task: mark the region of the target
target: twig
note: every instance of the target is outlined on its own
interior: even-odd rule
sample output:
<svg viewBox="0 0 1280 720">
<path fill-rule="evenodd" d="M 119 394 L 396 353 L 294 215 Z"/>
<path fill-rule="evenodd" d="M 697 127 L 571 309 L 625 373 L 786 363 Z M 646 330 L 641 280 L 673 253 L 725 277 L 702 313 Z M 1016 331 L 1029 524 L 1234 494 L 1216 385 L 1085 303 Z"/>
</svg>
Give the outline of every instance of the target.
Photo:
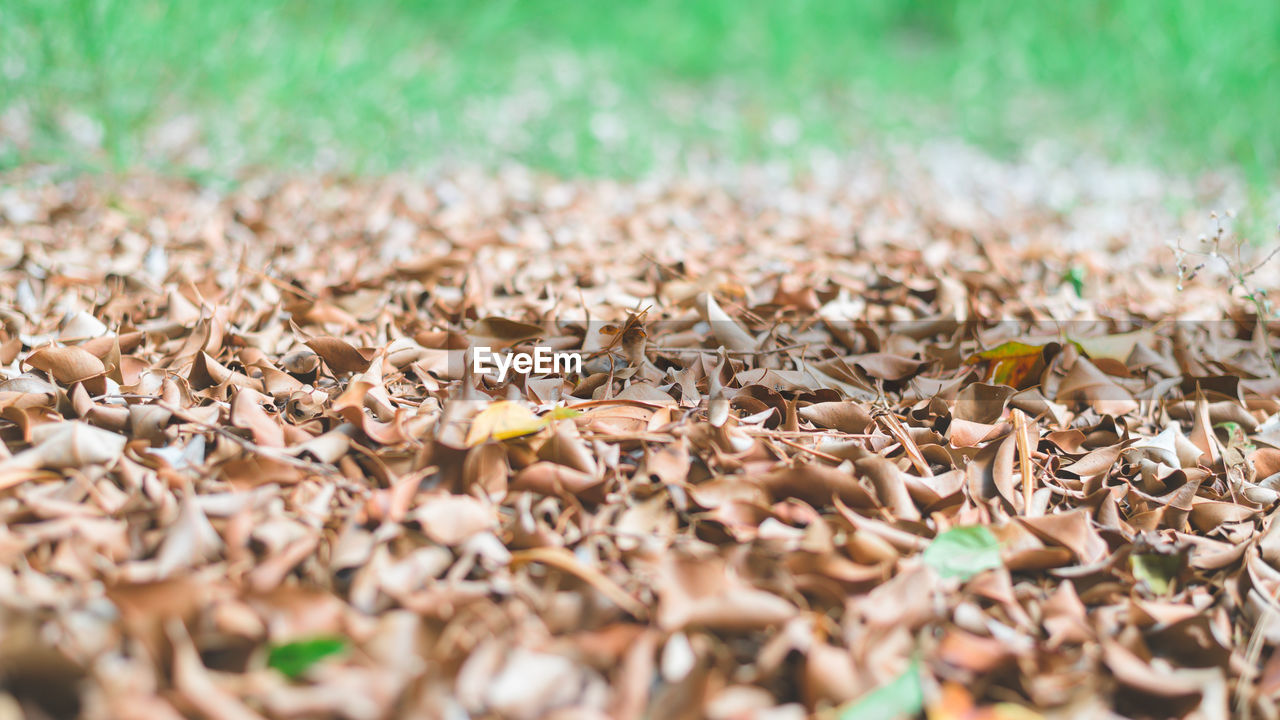
<svg viewBox="0 0 1280 720">
<path fill-rule="evenodd" d="M 726 354 L 736 356 L 756 356 L 772 354 L 798 349 L 806 349 L 814 343 L 797 343 L 790 345 L 767 350 L 743 351 L 726 350 Z M 672 354 L 704 354 L 715 355 L 719 353 L 719 349 L 691 348 L 672 348 L 657 346 L 651 346 L 645 349 L 649 352 Z"/>
<path fill-rule="evenodd" d="M 253 453 L 323 475 L 344 477 L 336 467 L 328 464 L 311 462 L 279 451 L 274 448 L 265 448 L 222 427 L 193 418 L 183 410 L 170 406 L 163 402 L 159 396 L 132 394 L 106 394 L 94 397 L 93 400 L 109 398 L 153 400 L 151 405 L 165 410 L 182 421 L 216 433 L 240 445 Z"/>
<path fill-rule="evenodd" d="M 1267 602 L 1263 600 L 1261 617 L 1257 620 L 1246 645 L 1244 656 L 1245 666 L 1251 670 L 1259 667 L 1259 663 L 1262 650 L 1266 642 L 1266 635 L 1275 612 Z M 1247 675 L 1242 672 L 1236 683 L 1236 711 L 1239 717 L 1247 718 L 1251 716 L 1252 707 L 1245 695 L 1246 684 L 1257 674 Z"/>
<path fill-rule="evenodd" d="M 295 286 L 283 280 L 271 276 L 264 271 L 246 267 L 242 263 L 239 267 L 241 272 L 251 273 L 273 285 L 283 291 L 291 293 L 305 300 L 313 302 L 318 301 L 318 296 L 304 289 Z"/>
<path fill-rule="evenodd" d="M 773 439 L 783 444 L 806 453 L 808 453 L 825 460 L 838 464 L 843 462 L 843 458 L 823 452 L 813 448 L 809 448 L 781 437 L 774 437 Z"/>
<path fill-rule="evenodd" d="M 1014 408 L 1012 412 L 1012 416 L 1022 480 L 1024 503 L 1024 515 L 1030 516 L 1031 512 L 1034 492 L 1033 483 L 1033 470 L 1025 417 L 1021 410 Z"/>
<path fill-rule="evenodd" d="M 918 447 L 901 421 L 893 413 L 885 409 L 873 414 L 875 419 L 903 448 L 910 461 L 922 477 L 932 477 L 933 473 L 928 463 L 924 458 Z"/>
<path fill-rule="evenodd" d="M 1228 296 L 1233 288 L 1239 288 L 1245 298 L 1253 305 L 1257 318 L 1256 337 L 1262 345 L 1274 369 L 1280 373 L 1280 356 L 1271 345 L 1268 323 L 1274 316 L 1265 288 L 1252 287 L 1248 279 L 1280 254 L 1280 247 L 1275 248 L 1251 267 L 1246 266 L 1241 254 L 1244 242 L 1237 238 L 1235 247 L 1234 260 L 1223 252 L 1222 246 L 1225 238 L 1225 229 L 1220 220 L 1212 238 L 1207 239 L 1202 236 L 1201 242 L 1211 244 L 1208 252 L 1186 250 L 1180 239 L 1173 247 L 1178 275 L 1177 290 L 1182 291 L 1184 281 L 1193 279 L 1213 259 L 1221 261 L 1231 279 Z M 1184 261 L 1188 255 L 1206 259 L 1190 269 Z"/>
<path fill-rule="evenodd" d="M 516 568 L 529 563 L 539 563 L 573 575 L 597 589 L 617 606 L 638 619 L 646 619 L 648 607 L 632 596 L 616 582 L 597 569 L 582 563 L 569 551 L 563 548 L 541 547 L 516 552 L 511 555 L 510 566 Z"/>
<path fill-rule="evenodd" d="M 330 476 L 344 477 L 336 467 L 326 464 L 313 462 L 281 452 L 272 448 L 265 448 L 222 427 L 194 419 L 184 413 L 165 404 L 157 402 L 156 406 L 166 410 L 183 421 L 216 433 L 240 445 L 246 449 L 259 455 L 317 473 Z"/>
<path fill-rule="evenodd" d="M 647 432 L 625 433 L 614 433 L 586 430 L 580 430 L 580 435 L 585 439 L 596 439 L 621 442 L 632 441 L 659 442 L 671 442 L 676 438 L 670 434 Z"/>
<path fill-rule="evenodd" d="M 775 438 L 796 438 L 827 437 L 845 439 L 864 439 L 876 436 L 871 433 L 846 433 L 832 429 L 787 431 L 781 430 L 772 430 L 761 428 L 755 428 L 741 427 L 747 434 L 755 436 Z"/>
</svg>

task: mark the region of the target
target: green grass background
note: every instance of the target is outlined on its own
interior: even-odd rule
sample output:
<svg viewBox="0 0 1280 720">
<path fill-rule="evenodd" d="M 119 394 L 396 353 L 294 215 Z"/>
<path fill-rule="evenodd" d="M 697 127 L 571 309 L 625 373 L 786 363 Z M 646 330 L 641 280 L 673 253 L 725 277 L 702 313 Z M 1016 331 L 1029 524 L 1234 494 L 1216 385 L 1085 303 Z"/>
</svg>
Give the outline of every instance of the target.
<svg viewBox="0 0 1280 720">
<path fill-rule="evenodd" d="M 543 0 L 392 2 L 333 0 L 3 0 L 0 4 L 0 109 L 22 114 L 31 132 L 21 141 L 0 142 L 3 166 L 35 162 L 110 169 L 157 164 L 180 170 L 313 165 L 318 157 L 343 171 L 378 172 L 457 158 L 497 163 L 508 157 L 561 173 L 636 174 L 651 166 L 655 157 L 701 149 L 735 158 L 797 157 L 806 146 L 845 150 L 870 138 L 956 136 L 1005 152 L 1033 138 L 1052 137 L 1115 157 L 1188 170 L 1235 165 L 1259 188 L 1273 186 L 1280 163 L 1280 2 L 1176 0 L 934 0 L 656 0 L 649 2 L 578 2 Z M 200 119 L 200 139 L 214 151 L 199 160 L 165 158 L 152 147 L 153 130 L 164 120 L 184 115 Z M 86 117 L 101 130 L 101 150 L 72 142 L 67 117 Z M 779 121 L 799 132 L 793 143 L 776 143 Z M 626 130 L 608 134 L 609 122 Z"/>
</svg>

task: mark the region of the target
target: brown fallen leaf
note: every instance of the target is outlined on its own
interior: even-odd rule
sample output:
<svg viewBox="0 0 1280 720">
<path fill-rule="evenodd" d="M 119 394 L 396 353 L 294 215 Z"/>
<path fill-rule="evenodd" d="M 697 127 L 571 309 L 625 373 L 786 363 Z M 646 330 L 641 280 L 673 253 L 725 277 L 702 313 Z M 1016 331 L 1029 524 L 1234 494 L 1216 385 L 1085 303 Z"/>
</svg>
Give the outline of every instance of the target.
<svg viewBox="0 0 1280 720">
<path fill-rule="evenodd" d="M 852 474 L 833 468 L 815 465 L 805 465 L 778 470 L 760 477 L 757 482 L 776 499 L 792 497 L 800 499 L 816 507 L 829 503 L 833 495 L 851 507 L 862 508 L 873 507 L 875 503 L 870 494 L 858 483 Z"/>
<path fill-rule="evenodd" d="M 100 359 L 83 349 L 75 346 L 46 346 L 32 351 L 26 358 L 26 364 L 48 373 L 61 384 L 69 385 L 105 374 L 107 368 Z"/>
<path fill-rule="evenodd" d="M 121 457 L 127 440 L 125 436 L 101 429 L 80 421 L 42 424 L 31 431 L 34 446 L 0 463 L 0 475 L 8 476 L 13 473 L 29 469 L 53 469 L 78 468 L 89 465 L 113 463 Z M 6 481 L 0 480 L 0 486 L 5 486 Z"/>
<path fill-rule="evenodd" d="M 845 433 L 856 434 L 864 432 L 873 422 L 870 413 L 855 402 L 826 402 L 809 405 L 799 408 L 798 412 L 800 417 L 822 427 L 838 430 Z"/>
<path fill-rule="evenodd" d="M 418 506 L 411 512 L 411 516 L 420 524 L 424 533 L 433 540 L 447 546 L 454 546 L 462 543 L 476 534 L 490 530 L 497 526 L 497 518 L 492 507 L 478 499 L 466 496 L 434 493 L 420 497 Z"/>
<path fill-rule="evenodd" d="M 1114 382 L 1087 359 L 1081 357 L 1077 359 L 1059 385 L 1056 398 L 1059 402 L 1081 404 L 1091 407 L 1100 414 L 1123 415 L 1137 409 L 1138 405 L 1129 392 Z"/>
<path fill-rule="evenodd" d="M 659 590 L 660 601 L 656 618 L 659 625 L 666 630 L 693 628 L 730 631 L 767 628 L 784 622 L 799 612 L 794 606 L 776 595 L 747 585 L 730 573 L 718 562 L 703 562 L 692 559 L 678 559 L 668 555 L 663 560 Z"/>
<path fill-rule="evenodd" d="M 1153 226 L 1194 237 L 1200 230 L 1074 169 L 1054 181 L 1088 176 L 1073 208 L 1049 207 L 1019 163 L 976 163 L 987 181 L 959 184 L 976 164 L 946 148 L 931 150 L 923 174 L 912 163 L 852 158 L 801 182 L 749 167 L 644 180 L 561 179 L 520 169 L 377 177 L 250 173 L 222 189 L 132 172 L 126 181 L 10 168 L 0 198 L 0 370 L 0 714 L 124 718 L 480 716 L 682 718 L 856 716 L 893 696 L 906 705 L 885 713 L 946 718 L 1277 716 L 1280 538 L 1270 519 L 1280 496 L 1280 334 L 1216 277 L 1186 278 L 1195 258 L 1147 262 Z M 466 354 L 479 346 L 582 354 L 583 371 L 475 375 Z M 272 667 L 272 654 L 342 648 L 292 680 Z M 1141 220 L 1102 245 L 1096 219 L 1132 206 Z M 961 582 L 938 571 L 972 552 L 985 570 Z M 989 179 L 1017 169 L 1019 193 Z M 1267 291 L 1269 266 L 1246 277 Z"/>
<path fill-rule="evenodd" d="M 339 338 L 329 337 L 313 337 L 306 340 L 306 345 L 316 352 L 332 372 L 339 375 L 343 374 L 363 372 L 368 369 L 377 351 L 367 348 L 357 348 Z"/>
<path fill-rule="evenodd" d="M 756 350 L 756 341 L 739 324 L 722 309 L 710 293 L 703 293 L 697 299 L 697 308 L 704 321 L 710 325 L 713 333 L 720 344 L 731 351 L 742 352 L 748 352 Z"/>
<path fill-rule="evenodd" d="M 562 548 L 535 548 L 512 554 L 510 562 L 514 568 L 529 563 L 540 563 L 574 575 L 598 590 L 613 603 L 633 616 L 642 619 L 647 616 L 646 608 L 609 578 L 594 568 L 579 563 L 570 552 Z"/>
</svg>

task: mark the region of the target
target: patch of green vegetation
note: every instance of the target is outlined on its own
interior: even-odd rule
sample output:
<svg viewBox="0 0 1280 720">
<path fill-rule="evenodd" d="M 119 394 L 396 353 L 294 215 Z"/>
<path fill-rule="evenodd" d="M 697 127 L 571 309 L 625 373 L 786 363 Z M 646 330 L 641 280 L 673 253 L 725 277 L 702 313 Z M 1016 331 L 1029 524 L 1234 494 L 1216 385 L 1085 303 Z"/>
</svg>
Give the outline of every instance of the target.
<svg viewBox="0 0 1280 720">
<path fill-rule="evenodd" d="M 1139 553 L 1129 556 L 1131 568 L 1136 579 L 1146 582 L 1149 588 L 1158 595 L 1167 594 L 1171 588 L 1174 580 L 1182 569 L 1183 563 L 1182 557 L 1177 554 Z"/>
<path fill-rule="evenodd" d="M 267 665 L 290 678 L 298 678 L 314 665 L 324 659 L 344 652 L 348 646 L 347 639 L 340 637 L 326 637 L 313 638 L 271 646 L 268 654 Z"/>
<path fill-rule="evenodd" d="M 914 660 L 906 671 L 891 681 L 840 708 L 834 715 L 839 720 L 894 720 L 919 716 L 924 706 L 923 688 L 918 663 Z"/>
<path fill-rule="evenodd" d="M 953 577 L 966 580 L 986 570 L 1003 567 L 998 540 L 986 526 L 954 526 L 941 533 L 931 541 L 922 554 L 924 562 L 944 577 Z"/>
<path fill-rule="evenodd" d="M 1280 4 L 1264 1 L 1222 4 L 1201 0 L 1087 0 L 1051 4 L 998 0 L 723 0 L 575 3 L 540 0 L 358 2 L 354 0 L 224 0 L 202 3 L 159 0 L 10 0 L 0 5 L 0 108 L 21 114 L 31 137 L 0 145 L 0 163 L 47 161 L 117 168 L 180 157 L 183 164 L 215 166 L 324 164 L 346 170 L 378 171 L 459 158 L 496 162 L 508 157 L 561 172 L 624 175 L 642 172 L 657 156 L 704 148 L 741 157 L 793 156 L 803 146 L 848 147 L 869 131 L 894 130 L 910 139 L 944 133 L 1006 151 L 1032 135 L 1058 136 L 1121 157 L 1192 169 L 1230 164 L 1242 168 L 1258 187 L 1270 186 L 1280 162 L 1280 92 Z M 212 157 L 193 160 L 153 139 L 162 120 L 193 116 Z"/>
</svg>

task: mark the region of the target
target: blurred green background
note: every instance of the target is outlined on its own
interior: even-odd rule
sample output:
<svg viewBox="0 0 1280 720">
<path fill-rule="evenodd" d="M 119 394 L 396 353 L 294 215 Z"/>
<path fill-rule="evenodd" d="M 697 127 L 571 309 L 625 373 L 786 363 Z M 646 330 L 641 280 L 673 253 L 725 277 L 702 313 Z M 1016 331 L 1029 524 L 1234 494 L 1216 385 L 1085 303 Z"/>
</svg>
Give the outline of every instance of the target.
<svg viewBox="0 0 1280 720">
<path fill-rule="evenodd" d="M 1045 136 L 1112 157 L 1190 171 L 1234 165 L 1258 188 L 1274 184 L 1280 157 L 1280 2 L 1218 2 L 1191 0 L 1073 0 L 1069 2 L 911 0 L 657 0 L 650 2 L 574 2 L 546 0 L 399 2 L 240 0 L 161 2 L 153 0 L 2 0 L 0 18 L 0 166 L 42 162 L 103 170 L 150 166 L 178 172 L 230 172 L 246 166 L 319 167 L 355 172 L 380 172 L 453 160 L 499 162 L 509 158 L 561 173 L 634 175 L 663 160 L 702 151 L 737 158 L 801 158 L 808 147 L 845 151 L 873 139 L 959 137 L 1000 153 Z"/>
</svg>

